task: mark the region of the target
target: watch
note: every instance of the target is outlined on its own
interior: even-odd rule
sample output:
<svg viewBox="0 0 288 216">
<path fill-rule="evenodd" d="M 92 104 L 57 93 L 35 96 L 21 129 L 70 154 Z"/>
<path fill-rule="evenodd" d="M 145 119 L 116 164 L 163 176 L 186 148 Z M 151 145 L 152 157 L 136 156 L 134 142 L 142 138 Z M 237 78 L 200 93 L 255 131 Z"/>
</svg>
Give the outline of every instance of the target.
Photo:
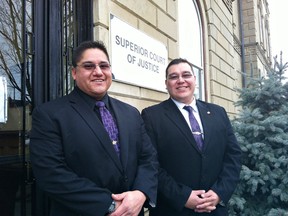
<svg viewBox="0 0 288 216">
<path fill-rule="evenodd" d="M 110 214 L 115 211 L 116 207 L 116 204 L 114 200 L 113 200 L 108 210 L 108 214 Z"/>
</svg>

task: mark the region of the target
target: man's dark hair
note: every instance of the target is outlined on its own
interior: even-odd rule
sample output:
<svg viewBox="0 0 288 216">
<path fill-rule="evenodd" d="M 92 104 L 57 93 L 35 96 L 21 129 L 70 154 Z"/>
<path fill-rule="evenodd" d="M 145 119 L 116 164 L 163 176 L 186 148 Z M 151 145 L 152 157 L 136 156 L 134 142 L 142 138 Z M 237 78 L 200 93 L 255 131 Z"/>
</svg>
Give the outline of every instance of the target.
<svg viewBox="0 0 288 216">
<path fill-rule="evenodd" d="M 104 52 L 107 57 L 108 61 L 110 62 L 109 56 L 106 47 L 102 41 L 83 41 L 73 52 L 72 63 L 73 67 L 76 67 L 78 62 L 79 62 L 82 57 L 82 54 L 88 49 L 98 49 Z"/>
<path fill-rule="evenodd" d="M 192 62 L 191 64 L 188 60 L 181 58 L 178 58 L 174 59 L 170 62 L 166 68 L 166 79 L 168 75 L 168 71 L 169 67 L 173 66 L 171 65 L 176 65 L 181 63 L 185 63 L 189 64 L 189 65 L 191 68 L 193 75 L 194 73 L 193 67 Z"/>
</svg>

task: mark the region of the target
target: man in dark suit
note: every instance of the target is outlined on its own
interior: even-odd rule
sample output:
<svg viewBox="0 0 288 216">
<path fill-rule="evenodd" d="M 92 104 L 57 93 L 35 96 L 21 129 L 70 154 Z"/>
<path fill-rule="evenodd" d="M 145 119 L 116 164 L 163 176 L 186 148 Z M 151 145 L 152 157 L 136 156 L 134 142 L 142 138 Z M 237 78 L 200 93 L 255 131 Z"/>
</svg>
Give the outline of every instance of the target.
<svg viewBox="0 0 288 216">
<path fill-rule="evenodd" d="M 107 92 L 112 82 L 112 74 L 107 51 L 102 42 L 87 41 L 81 44 L 73 53 L 73 64 L 72 75 L 77 85 L 70 94 L 54 101 L 38 106 L 33 112 L 30 149 L 32 166 L 37 184 L 51 197 L 51 216 L 94 216 L 143 215 L 143 206 L 145 202 L 152 206 L 156 204 L 158 164 L 156 152 L 145 130 L 144 123 L 138 110 L 131 106 L 109 96 Z M 114 116 L 111 120 L 114 124 L 113 129 L 117 132 L 114 138 L 110 137 L 108 132 L 105 128 L 106 124 L 100 109 L 94 104 L 100 101 L 104 102 L 110 116 Z M 113 147 L 117 147 L 116 151 Z"/>
<path fill-rule="evenodd" d="M 194 94 L 196 78 L 191 63 L 184 59 L 179 58 L 171 61 L 168 65 L 166 71 L 166 86 L 170 95 L 169 99 L 159 104 L 146 108 L 142 112 L 142 116 L 148 133 L 157 150 L 160 167 L 159 171 L 158 196 L 156 208 L 150 211 L 150 216 L 167 216 L 212 215 L 222 216 L 229 215 L 225 207 L 235 188 L 239 179 L 241 150 L 238 145 L 229 120 L 225 111 L 222 107 L 195 99 Z M 188 109 L 186 106 L 190 106 L 191 111 L 197 122 L 198 129 L 194 129 L 195 121 L 192 122 Z"/>
</svg>

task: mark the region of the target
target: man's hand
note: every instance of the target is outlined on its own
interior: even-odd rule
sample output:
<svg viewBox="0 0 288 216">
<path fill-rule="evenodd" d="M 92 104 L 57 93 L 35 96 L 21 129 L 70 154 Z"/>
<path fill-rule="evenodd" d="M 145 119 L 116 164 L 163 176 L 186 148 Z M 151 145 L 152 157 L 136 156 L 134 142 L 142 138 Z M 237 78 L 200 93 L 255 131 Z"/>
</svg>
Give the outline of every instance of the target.
<svg viewBox="0 0 288 216">
<path fill-rule="evenodd" d="M 216 209 L 216 205 L 220 202 L 220 198 L 219 197 L 214 191 L 210 190 L 208 192 L 201 194 L 201 197 L 204 202 L 202 203 L 197 205 L 195 209 L 195 212 L 210 212 Z"/>
<path fill-rule="evenodd" d="M 112 194 L 112 198 L 116 203 L 116 209 L 112 214 L 111 212 L 110 216 L 138 216 L 138 215 L 142 208 L 146 199 L 146 196 L 141 191 L 137 190 L 133 191 L 130 191 L 119 194 Z"/>
<path fill-rule="evenodd" d="M 197 206 L 203 204 L 205 201 L 201 198 L 202 194 L 205 194 L 205 190 L 192 190 L 192 191 L 185 205 L 186 208 L 195 209 L 196 207 Z"/>
</svg>

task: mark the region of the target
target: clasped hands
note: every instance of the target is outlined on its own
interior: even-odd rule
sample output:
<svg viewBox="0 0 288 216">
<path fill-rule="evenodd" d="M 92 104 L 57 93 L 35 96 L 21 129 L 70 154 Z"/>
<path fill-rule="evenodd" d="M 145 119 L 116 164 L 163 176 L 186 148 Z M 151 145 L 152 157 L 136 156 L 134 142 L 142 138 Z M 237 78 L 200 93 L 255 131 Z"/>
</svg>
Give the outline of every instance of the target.
<svg viewBox="0 0 288 216">
<path fill-rule="evenodd" d="M 194 209 L 194 211 L 199 213 L 204 212 L 210 212 L 216 209 L 216 205 L 220 202 L 220 199 L 218 195 L 212 190 L 205 192 L 205 190 L 192 190 L 192 191 L 185 205 L 186 208 Z"/>
<path fill-rule="evenodd" d="M 119 194 L 112 194 L 112 198 L 115 202 L 116 206 L 116 210 L 112 213 L 108 215 L 110 216 L 138 216 L 138 215 L 142 208 L 146 199 L 146 196 L 141 191 L 137 190 L 133 191 L 130 191 Z"/>
</svg>

